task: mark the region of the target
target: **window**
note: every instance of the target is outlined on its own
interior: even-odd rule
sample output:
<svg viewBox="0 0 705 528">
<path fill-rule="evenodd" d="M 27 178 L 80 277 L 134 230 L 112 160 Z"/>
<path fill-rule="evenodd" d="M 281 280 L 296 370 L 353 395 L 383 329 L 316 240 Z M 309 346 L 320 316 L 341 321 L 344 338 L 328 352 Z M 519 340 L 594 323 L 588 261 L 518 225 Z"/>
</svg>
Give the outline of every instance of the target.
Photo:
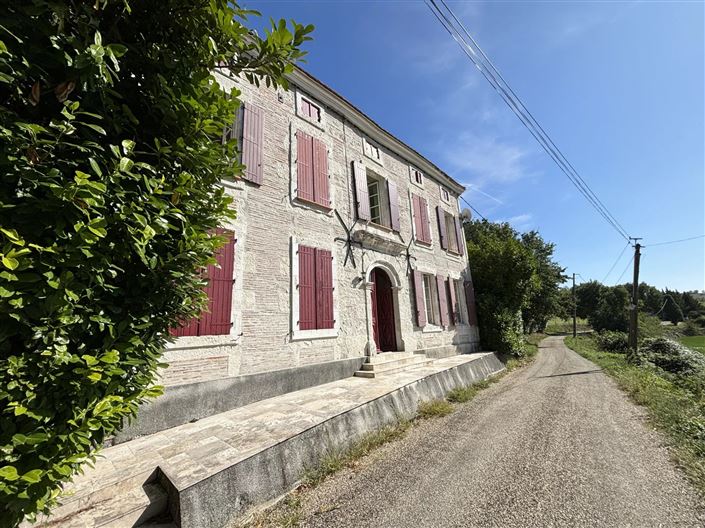
<svg viewBox="0 0 705 528">
<path fill-rule="evenodd" d="M 414 233 L 416 240 L 427 244 L 431 244 L 432 240 L 431 241 L 430 227 L 428 215 L 428 208 L 426 200 L 419 196 L 412 194 L 412 205 L 414 221 Z"/>
<path fill-rule="evenodd" d="M 442 201 L 446 203 L 450 203 L 450 196 L 448 190 L 441 186 L 440 189 L 440 196 Z"/>
<path fill-rule="evenodd" d="M 437 286 L 437 281 L 435 275 L 425 274 L 423 276 L 424 289 L 425 305 L 428 323 L 439 326 L 441 325 L 439 298 Z"/>
<path fill-rule="evenodd" d="M 326 208 L 331 208 L 329 193 L 328 170 L 328 153 L 326 144 L 322 141 L 309 135 L 299 129 L 296 133 L 297 153 L 296 167 L 297 177 L 296 197 L 302 200 L 320 205 Z"/>
<path fill-rule="evenodd" d="M 368 189 L 370 208 L 370 221 L 378 224 L 382 224 L 379 183 L 377 180 L 368 177 Z"/>
<path fill-rule="evenodd" d="M 314 330 L 333 329 L 335 324 L 333 306 L 333 268 L 331 251 L 300 245 L 298 245 L 298 281 L 296 285 L 298 296 L 298 319 L 295 323 L 295 329 L 302 330 Z"/>
<path fill-rule="evenodd" d="M 363 138 L 363 150 L 365 155 L 370 158 L 381 164 L 382 160 L 381 155 L 381 150 L 379 146 L 369 141 L 367 138 Z"/>
<path fill-rule="evenodd" d="M 226 244 L 217 251 L 216 256 L 217 265 L 209 265 L 205 271 L 208 282 L 204 289 L 208 297 L 208 308 L 199 318 L 195 318 L 176 328 L 170 329 L 170 334 L 175 337 L 215 335 L 229 335 L 232 324 L 231 318 L 233 283 L 234 257 L 234 246 L 235 242 L 233 232 L 223 229 L 217 229 L 216 234 L 227 237 Z"/>
<path fill-rule="evenodd" d="M 298 116 L 322 128 L 324 112 L 322 106 L 316 103 L 310 98 L 297 91 L 296 100 L 296 112 Z"/>
<path fill-rule="evenodd" d="M 457 255 L 461 254 L 462 234 L 462 228 L 460 224 L 459 219 L 447 212 L 439 204 L 436 209 L 440 243 L 442 249 L 449 251 Z"/>
<path fill-rule="evenodd" d="M 410 178 L 412 183 L 420 187 L 423 187 L 424 178 L 423 177 L 423 173 L 419 170 L 410 165 Z"/>
<path fill-rule="evenodd" d="M 264 110 L 257 106 L 245 102 L 242 107 L 242 130 L 240 147 L 241 153 L 241 162 L 245 167 L 243 174 L 244 179 L 261 185 L 263 178 Z"/>
<path fill-rule="evenodd" d="M 463 282 L 459 280 L 449 279 L 449 287 L 452 291 L 450 296 L 451 304 L 451 312 L 453 315 L 453 321 L 457 324 L 467 324 L 467 312 Z"/>
<path fill-rule="evenodd" d="M 448 250 L 454 253 L 459 254 L 459 248 L 456 231 L 455 220 L 453 216 L 446 212 L 444 214 L 444 218 L 446 226 L 446 232 L 448 235 Z"/>
</svg>

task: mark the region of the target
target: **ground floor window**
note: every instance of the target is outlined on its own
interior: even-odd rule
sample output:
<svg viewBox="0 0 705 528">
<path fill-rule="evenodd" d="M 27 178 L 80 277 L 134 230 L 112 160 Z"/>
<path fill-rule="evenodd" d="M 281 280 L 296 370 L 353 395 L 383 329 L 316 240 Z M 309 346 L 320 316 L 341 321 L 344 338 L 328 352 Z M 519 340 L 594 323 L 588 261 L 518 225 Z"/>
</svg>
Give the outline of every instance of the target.
<svg viewBox="0 0 705 528">
<path fill-rule="evenodd" d="M 454 289 L 454 296 L 455 302 L 453 307 L 452 305 L 452 312 L 454 315 L 454 320 L 456 324 L 468 324 L 467 311 L 463 282 L 459 280 L 449 279 L 449 286 Z"/>
<path fill-rule="evenodd" d="M 425 303 L 427 318 L 428 323 L 439 326 L 441 325 L 439 298 L 437 286 L 437 281 L 435 275 L 425 274 L 423 276 Z"/>
<path fill-rule="evenodd" d="M 298 245 L 298 282 L 296 286 L 298 290 L 298 306 L 299 310 L 297 325 L 299 330 L 317 330 L 334 328 L 333 289 L 333 274 L 332 255 L 331 251 L 307 246 Z"/>
</svg>

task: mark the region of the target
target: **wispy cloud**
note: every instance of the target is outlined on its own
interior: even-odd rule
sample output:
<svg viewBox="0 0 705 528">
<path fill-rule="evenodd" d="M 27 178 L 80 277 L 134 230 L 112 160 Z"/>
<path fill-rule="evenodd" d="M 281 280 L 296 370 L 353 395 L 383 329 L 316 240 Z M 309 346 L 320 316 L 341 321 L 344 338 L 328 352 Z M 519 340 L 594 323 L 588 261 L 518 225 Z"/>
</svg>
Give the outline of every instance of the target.
<svg viewBox="0 0 705 528">
<path fill-rule="evenodd" d="M 461 184 L 467 188 L 466 193 L 476 192 L 502 205 L 505 203 L 498 198 L 486 192 L 479 188 L 479 186 L 472 183 L 464 182 Z"/>
<path fill-rule="evenodd" d="M 533 226 L 533 215 L 529 213 L 525 213 L 513 216 L 508 218 L 496 220 L 499 222 L 506 222 L 513 226 L 516 230 L 523 232 L 530 230 Z"/>
</svg>

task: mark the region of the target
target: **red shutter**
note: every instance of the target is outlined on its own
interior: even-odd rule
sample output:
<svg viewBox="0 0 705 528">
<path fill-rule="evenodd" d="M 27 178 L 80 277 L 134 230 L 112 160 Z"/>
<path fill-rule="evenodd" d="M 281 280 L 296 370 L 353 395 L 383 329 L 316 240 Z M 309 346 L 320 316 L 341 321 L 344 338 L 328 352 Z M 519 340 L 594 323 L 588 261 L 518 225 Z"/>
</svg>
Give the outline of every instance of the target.
<svg viewBox="0 0 705 528">
<path fill-rule="evenodd" d="M 424 327 L 427 321 L 425 312 L 424 291 L 423 274 L 417 270 L 413 270 L 413 277 L 416 311 L 416 323 L 418 327 Z"/>
<path fill-rule="evenodd" d="M 440 313 L 441 321 L 441 326 L 448 326 L 449 324 L 448 302 L 447 299 L 445 279 L 441 275 L 437 275 L 436 279 Z"/>
<path fill-rule="evenodd" d="M 328 158 L 327 147 L 323 141 L 313 138 L 313 171 L 314 193 L 314 202 L 326 207 L 330 207 L 327 156 Z"/>
<path fill-rule="evenodd" d="M 199 322 L 198 318 L 192 318 L 183 325 L 170 329 L 169 332 L 170 335 L 175 337 L 192 336 L 197 336 L 198 334 Z"/>
<path fill-rule="evenodd" d="M 455 217 L 455 228 L 457 241 L 458 251 L 463 256 L 466 244 L 464 236 L 464 231 L 459 217 Z"/>
<path fill-rule="evenodd" d="M 326 250 L 315 249 L 316 271 L 316 329 L 329 329 L 334 327 L 333 302 L 332 258 L 331 252 Z"/>
<path fill-rule="evenodd" d="M 209 265 L 207 270 L 208 285 L 204 288 L 209 300 L 207 311 L 202 314 L 199 329 L 199 335 L 226 335 L 230 333 L 231 321 L 234 257 L 234 236 L 232 232 L 224 229 L 217 229 L 215 233 L 228 237 L 225 245 L 219 249 L 215 256 L 218 265 Z"/>
<path fill-rule="evenodd" d="M 356 206 L 358 220 L 366 221 L 370 221 L 371 217 L 368 191 L 366 173 L 364 165 L 359 161 L 353 161 L 352 163 L 355 186 Z"/>
<path fill-rule="evenodd" d="M 445 250 L 448 249 L 447 233 L 445 221 L 445 213 L 443 209 L 439 206 L 437 206 L 436 209 L 441 248 Z"/>
<path fill-rule="evenodd" d="M 470 325 L 474 326 L 478 325 L 477 315 L 475 301 L 474 289 L 472 281 L 466 281 L 464 284 L 468 316 L 468 321 Z"/>
<path fill-rule="evenodd" d="M 298 289 L 299 299 L 299 320 L 298 322 L 300 330 L 310 330 L 316 328 L 315 287 L 315 252 L 314 248 L 299 245 L 298 249 L 299 273 Z"/>
<path fill-rule="evenodd" d="M 313 138 L 309 135 L 299 130 L 296 134 L 297 142 L 297 197 L 309 201 L 314 201 L 314 192 L 313 151 Z"/>
<path fill-rule="evenodd" d="M 393 182 L 387 179 L 387 184 L 389 204 L 390 216 L 391 222 L 391 226 L 394 231 L 399 232 L 400 230 L 400 223 L 399 200 L 397 185 Z"/>
<path fill-rule="evenodd" d="M 263 151 L 262 151 L 264 139 L 264 110 L 257 106 L 249 104 L 245 104 L 243 108 L 243 132 L 241 150 L 242 148 L 242 162 L 245 167 L 244 178 L 254 183 L 261 184 L 263 177 Z"/>
<path fill-rule="evenodd" d="M 457 303 L 455 287 L 455 281 L 449 277 L 447 281 L 447 285 L 449 296 L 449 311 L 451 324 L 458 324 L 459 321 L 458 316 Z"/>
</svg>

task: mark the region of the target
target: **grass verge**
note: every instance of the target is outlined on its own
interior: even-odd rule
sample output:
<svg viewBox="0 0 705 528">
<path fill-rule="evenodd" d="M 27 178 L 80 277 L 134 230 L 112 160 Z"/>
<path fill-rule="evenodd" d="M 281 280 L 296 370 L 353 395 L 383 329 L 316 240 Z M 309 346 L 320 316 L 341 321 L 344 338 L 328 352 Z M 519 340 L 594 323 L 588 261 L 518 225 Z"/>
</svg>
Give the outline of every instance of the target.
<svg viewBox="0 0 705 528">
<path fill-rule="evenodd" d="M 681 344 L 698 352 L 705 355 L 705 336 L 683 336 L 678 339 Z"/>
<path fill-rule="evenodd" d="M 587 359 L 595 363 L 616 380 L 618 384 L 636 403 L 645 407 L 648 411 L 650 420 L 655 427 L 665 433 L 671 445 L 674 459 L 705 498 L 705 402 L 690 391 L 677 385 L 674 381 L 659 374 L 656 369 L 627 363 L 626 358 L 623 354 L 605 352 L 599 349 L 594 339 L 588 335 L 565 339 L 566 345 Z"/>
</svg>

